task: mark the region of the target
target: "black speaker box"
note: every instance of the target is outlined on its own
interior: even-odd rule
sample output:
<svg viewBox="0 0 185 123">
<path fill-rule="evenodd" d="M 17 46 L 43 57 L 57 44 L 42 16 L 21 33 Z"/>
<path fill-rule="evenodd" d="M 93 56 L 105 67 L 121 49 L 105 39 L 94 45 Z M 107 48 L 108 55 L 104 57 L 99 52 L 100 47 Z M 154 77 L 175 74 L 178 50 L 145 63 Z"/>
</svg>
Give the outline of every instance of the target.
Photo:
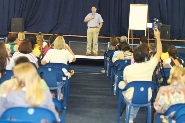
<svg viewBox="0 0 185 123">
<path fill-rule="evenodd" d="M 163 24 L 161 30 L 161 39 L 170 39 L 170 25 Z"/>
<path fill-rule="evenodd" d="M 11 32 L 23 32 L 24 30 L 24 19 L 22 18 L 12 18 L 11 21 Z"/>
</svg>

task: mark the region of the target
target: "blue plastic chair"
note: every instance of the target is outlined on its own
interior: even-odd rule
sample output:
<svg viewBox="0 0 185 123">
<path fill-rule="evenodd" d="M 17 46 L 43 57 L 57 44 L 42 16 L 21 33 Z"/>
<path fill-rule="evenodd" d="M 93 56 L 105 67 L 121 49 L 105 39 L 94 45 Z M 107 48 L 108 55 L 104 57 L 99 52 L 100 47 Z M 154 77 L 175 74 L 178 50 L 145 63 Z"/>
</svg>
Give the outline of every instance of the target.
<svg viewBox="0 0 185 123">
<path fill-rule="evenodd" d="M 130 114 L 131 106 L 140 107 L 146 107 L 147 109 L 147 123 L 151 123 L 151 115 L 152 111 L 151 107 L 152 103 L 156 96 L 157 89 L 157 85 L 154 82 L 150 81 L 135 81 L 128 83 L 124 89 L 123 90 L 119 89 L 119 93 L 118 108 L 117 119 L 117 123 L 121 122 L 120 121 L 121 110 L 123 107 L 123 103 L 126 103 L 126 122 L 124 123 L 129 123 Z M 134 87 L 134 91 L 132 101 L 131 99 L 131 103 L 124 99 L 123 94 L 122 96 L 122 91 L 125 91 L 131 87 Z M 151 88 L 153 91 L 152 99 L 149 102 L 148 99 L 148 88 Z"/>
<path fill-rule="evenodd" d="M 44 66 L 52 67 L 56 67 L 61 69 L 64 68 L 69 72 L 71 71 L 71 70 L 70 66 L 62 63 L 48 63 Z M 68 92 L 66 92 L 68 96 L 66 97 L 68 101 L 69 100 L 70 88 L 70 79 L 68 79 L 68 82 L 64 85 L 65 87 L 66 89 L 67 87 L 66 91 Z"/>
<path fill-rule="evenodd" d="M 53 98 L 53 101 L 55 105 L 58 109 L 60 111 L 62 111 L 62 114 L 60 118 L 62 118 L 60 120 L 62 121 L 59 123 L 65 123 L 66 112 L 66 108 L 62 103 L 62 102 L 55 98 Z"/>
<path fill-rule="evenodd" d="M 15 108 L 10 108 L 5 111 L 2 115 L 0 119 L 4 120 L 13 119 L 11 120 L 22 121 L 27 121 L 39 123 L 42 121 L 40 120 L 46 120 L 52 123 L 54 123 L 58 122 L 53 112 L 47 109 L 38 107 L 37 108 L 27 107 L 13 107 Z"/>
<path fill-rule="evenodd" d="M 114 52 L 114 50 L 108 50 L 107 53 L 107 58 L 106 56 L 107 60 L 106 58 L 107 67 L 106 71 L 107 73 L 107 75 L 110 79 L 111 77 L 111 68 L 113 65 L 112 59 Z"/>
<path fill-rule="evenodd" d="M 22 121 L 17 121 L 5 120 L 1 120 L 0 118 L 0 123 L 37 123 L 35 122 L 27 121 L 21 120 Z"/>
<path fill-rule="evenodd" d="M 4 74 L 0 79 L 0 84 L 7 80 L 11 79 L 11 78 L 13 75 L 13 71 L 11 70 L 6 70 Z"/>
<path fill-rule="evenodd" d="M 160 117 L 161 115 L 168 116 L 174 111 L 176 111 L 182 107 L 184 107 L 185 105 L 184 103 L 180 103 L 178 104 L 172 105 L 167 109 L 165 113 L 156 113 L 156 123 L 160 123 Z"/>
<path fill-rule="evenodd" d="M 63 103 L 65 107 L 67 103 L 67 97 L 68 95 L 66 86 L 64 86 L 68 81 L 68 77 L 66 77 L 60 68 L 52 67 L 39 67 L 38 69 L 38 73 L 42 79 L 44 79 L 51 91 L 52 90 L 57 90 L 57 99 L 60 100 L 61 89 L 64 87 L 63 98 Z"/>
<path fill-rule="evenodd" d="M 169 117 L 168 120 L 169 123 L 172 123 L 172 119 L 176 121 L 176 123 L 184 123 L 185 121 L 185 106 L 184 106 L 180 108 L 175 112 L 175 113 L 173 117 Z"/>
<path fill-rule="evenodd" d="M 123 80 L 123 72 L 125 67 L 131 64 L 131 60 L 116 60 L 113 64 L 113 66 L 111 70 L 111 90 L 113 90 L 113 84 L 114 86 L 114 96 L 115 94 L 118 98 L 118 93 L 119 95 L 118 90 L 118 83 Z"/>
</svg>

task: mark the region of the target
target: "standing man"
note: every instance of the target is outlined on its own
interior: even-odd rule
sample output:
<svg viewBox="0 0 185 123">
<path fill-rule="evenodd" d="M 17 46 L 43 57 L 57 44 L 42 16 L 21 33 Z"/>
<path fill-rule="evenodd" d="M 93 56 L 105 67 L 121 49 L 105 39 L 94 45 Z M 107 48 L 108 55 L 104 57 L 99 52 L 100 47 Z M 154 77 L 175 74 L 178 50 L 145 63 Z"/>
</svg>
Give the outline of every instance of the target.
<svg viewBox="0 0 185 123">
<path fill-rule="evenodd" d="M 88 22 L 87 25 L 88 26 L 87 33 L 87 41 L 86 56 L 90 55 L 91 53 L 92 41 L 93 43 L 93 47 L 92 51 L 95 57 L 96 55 L 97 57 L 98 51 L 98 38 L 99 32 L 102 26 L 103 22 L 103 20 L 100 14 L 96 13 L 97 9 L 95 6 L 91 6 L 93 7 L 91 9 L 92 13 L 90 13 L 85 17 L 84 22 Z"/>
</svg>

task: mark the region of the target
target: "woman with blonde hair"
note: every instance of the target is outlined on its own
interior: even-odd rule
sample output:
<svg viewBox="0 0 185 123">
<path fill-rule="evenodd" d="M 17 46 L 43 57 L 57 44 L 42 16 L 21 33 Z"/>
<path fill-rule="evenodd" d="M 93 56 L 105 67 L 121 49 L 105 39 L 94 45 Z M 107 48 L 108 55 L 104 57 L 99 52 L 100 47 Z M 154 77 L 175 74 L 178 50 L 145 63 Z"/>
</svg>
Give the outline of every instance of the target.
<svg viewBox="0 0 185 123">
<path fill-rule="evenodd" d="M 163 113 L 172 105 L 179 103 L 185 103 L 185 88 L 184 84 L 185 80 L 185 69 L 179 66 L 175 66 L 171 68 L 170 73 L 170 79 L 169 77 L 168 82 L 170 85 L 160 87 L 160 88 L 155 101 L 154 103 L 154 107 L 157 113 Z M 166 122 L 165 120 L 164 118 L 164 122 Z M 175 113 L 170 114 L 172 115 Z"/>
<path fill-rule="evenodd" d="M 18 40 L 15 41 L 17 45 L 20 45 L 21 43 L 25 38 L 25 33 L 23 32 L 19 32 L 18 35 Z"/>
<path fill-rule="evenodd" d="M 14 67 L 13 71 L 14 77 L 15 78 L 14 81 L 17 81 L 17 85 L 16 90 L 9 93 L 6 97 L 2 98 L 1 99 L 2 104 L 0 106 L 0 116 L 6 109 L 14 107 L 40 107 L 45 108 L 52 111 L 55 115 L 58 120 L 59 120 L 59 117 L 57 112 L 56 112 L 54 104 L 52 100 L 52 96 L 49 90 L 47 90 L 43 91 L 41 87 L 40 88 L 41 79 L 37 72 L 37 71 L 31 63 L 23 63 Z"/>
<path fill-rule="evenodd" d="M 36 44 L 34 44 L 34 47 L 32 51 L 33 53 L 36 57 L 40 57 L 42 54 L 42 50 L 44 39 L 44 35 L 40 33 L 39 32 L 36 36 Z"/>
<path fill-rule="evenodd" d="M 42 65 L 45 65 L 47 63 L 61 63 L 68 64 L 69 61 L 69 63 L 71 62 L 75 62 L 76 60 L 75 56 L 74 55 L 74 54 L 69 46 L 65 44 L 65 42 L 63 36 L 59 36 L 55 39 L 54 44 L 54 49 L 52 49 L 48 50 L 48 51 L 44 57 L 41 62 Z"/>
</svg>

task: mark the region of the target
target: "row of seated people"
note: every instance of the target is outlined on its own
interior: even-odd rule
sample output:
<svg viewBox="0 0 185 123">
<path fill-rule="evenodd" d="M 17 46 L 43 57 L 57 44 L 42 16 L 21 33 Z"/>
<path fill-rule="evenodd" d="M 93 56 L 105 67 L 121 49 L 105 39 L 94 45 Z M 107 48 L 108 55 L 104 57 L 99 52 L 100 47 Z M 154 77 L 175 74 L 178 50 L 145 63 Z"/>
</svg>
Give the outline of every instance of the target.
<svg viewBox="0 0 185 123">
<path fill-rule="evenodd" d="M 54 35 L 52 35 L 49 39 L 48 43 L 45 47 L 44 44 L 45 43 L 44 40 L 43 35 L 39 33 L 38 35 L 33 35 L 27 39 L 24 38 L 25 36 L 21 33 L 18 35 L 19 43 L 18 44 L 15 36 L 17 36 L 13 33 L 14 34 L 9 34 L 7 38 L 8 39 L 8 43 L 5 45 L 8 53 L 8 56 L 6 56 L 6 53 L 1 54 L 3 55 L 1 56 L 6 57 L 7 61 L 5 60 L 2 62 L 7 64 L 13 65 L 13 60 L 14 60 L 20 56 L 24 56 L 28 58 L 30 61 L 31 62 L 35 64 L 37 68 L 38 68 L 40 64 L 44 65 L 47 63 L 60 63 L 67 64 L 71 62 L 75 62 L 76 60 L 76 59 L 73 52 L 70 47 L 66 44 L 62 34 Z M 3 42 L 1 45 L 2 45 L 3 48 Z M 42 62 L 41 59 L 40 59 L 42 56 Z M 23 36 L 19 36 L 22 34 Z M 20 40 L 19 38 L 21 37 L 22 37 Z M 5 50 L 3 49 L 1 48 L 1 50 Z M 42 47 L 43 45 L 43 49 Z"/>
<path fill-rule="evenodd" d="M 148 52 L 153 52 L 152 49 L 153 45 L 149 47 L 148 46 L 147 44 L 142 42 L 139 46 L 135 48 L 133 52 L 133 56 L 134 62 L 130 65 L 126 67 L 125 68 L 123 72 L 123 77 L 124 81 L 119 82 L 119 88 L 122 89 L 129 83 L 133 81 L 152 81 L 152 79 L 153 73 L 158 63 L 161 62 L 162 52 L 162 46 L 160 38 L 160 32 L 156 29 L 154 32 L 157 42 L 157 48 L 156 46 L 157 52 L 155 53 L 151 53 L 151 55 L 149 55 L 150 53 Z M 182 67 L 183 60 L 177 60 L 182 64 L 176 64 L 176 61 L 172 60 L 174 59 L 179 59 L 176 57 L 177 53 L 177 49 L 173 46 L 171 46 L 168 51 L 169 55 L 170 56 L 166 59 L 172 59 L 169 64 L 170 64 L 170 67 L 174 67 L 171 71 L 169 81 L 170 85 L 162 87 L 161 87 L 154 104 L 154 108 L 155 108 L 157 112 L 162 112 L 160 111 L 164 109 L 164 111 L 173 104 L 179 103 L 185 103 L 184 100 L 184 88 L 181 86 L 184 85 L 185 80 L 184 75 L 185 75 L 185 71 Z M 131 102 L 134 91 L 134 88 L 131 88 L 126 91 L 122 93 L 125 99 Z M 125 119 L 131 123 L 132 123 L 139 109 L 139 107 L 132 107 L 131 110 L 130 115 L 130 119 Z M 124 52 L 122 51 L 117 51 L 120 52 L 117 56 L 118 57 L 113 57 L 112 60 L 113 62 L 118 59 L 119 59 L 119 54 L 124 54 Z M 152 96 L 152 93 L 150 89 L 149 92 L 148 100 L 150 100 Z M 180 90 L 180 92 L 176 93 L 175 92 L 177 91 Z M 177 99 L 175 95 L 179 95 Z M 149 57 L 150 56 L 149 60 L 147 57 Z M 173 65 L 171 62 L 174 62 Z M 170 53 L 170 49 L 171 47 L 171 51 Z M 122 59 L 124 59 L 123 56 Z"/>
<path fill-rule="evenodd" d="M 53 102 L 53 98 L 48 86 L 47 85 L 44 80 L 41 79 L 35 67 L 30 62 L 26 57 L 20 57 L 16 59 L 14 68 L 13 69 L 13 78 L 4 82 L 0 85 L 0 97 L 1 95 L 0 102 L 0 117 L 7 109 L 15 107 L 35 107 L 33 108 L 39 107 L 47 109 L 53 112 L 54 113 L 57 120 L 58 121 L 60 121 L 60 118 L 58 113 L 55 108 L 55 106 Z"/>
</svg>

